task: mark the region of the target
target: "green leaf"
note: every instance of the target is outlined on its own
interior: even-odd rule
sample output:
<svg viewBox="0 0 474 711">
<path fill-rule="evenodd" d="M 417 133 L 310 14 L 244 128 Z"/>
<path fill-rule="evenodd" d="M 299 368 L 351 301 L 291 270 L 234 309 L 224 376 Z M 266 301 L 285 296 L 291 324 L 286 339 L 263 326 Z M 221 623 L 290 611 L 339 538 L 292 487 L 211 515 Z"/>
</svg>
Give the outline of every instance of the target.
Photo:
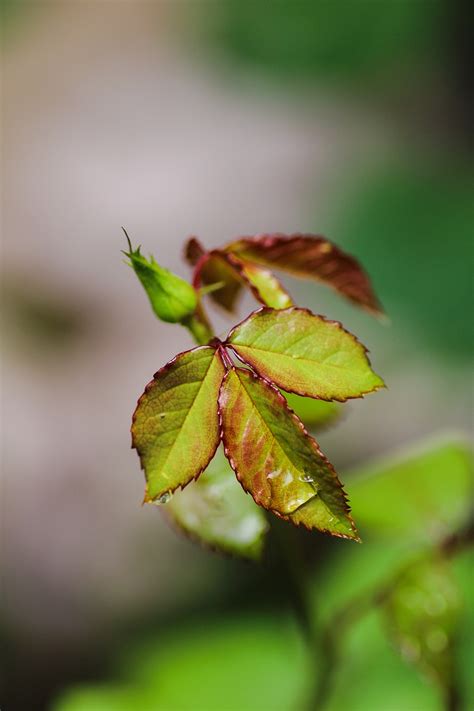
<svg viewBox="0 0 474 711">
<path fill-rule="evenodd" d="M 170 494 L 179 486 L 183 487 L 204 470 L 215 453 L 220 438 L 217 405 L 217 397 L 224 373 L 224 368 L 220 356 L 213 348 L 205 346 L 196 348 L 178 355 L 158 372 L 147 386 L 139 401 L 133 417 L 132 432 L 132 446 L 137 449 L 147 482 L 145 501 L 149 502 L 158 499 L 160 503 L 166 503 Z"/>
<path fill-rule="evenodd" d="M 427 559 L 412 565 L 399 576 L 383 606 L 389 632 L 395 645 L 404 659 L 415 666 L 425 675 L 447 689 L 452 685 L 454 672 L 453 655 L 453 645 L 460 609 L 460 602 L 458 589 L 447 563 L 440 559 Z"/>
<path fill-rule="evenodd" d="M 382 314 L 382 308 L 372 288 L 369 278 L 356 260 L 323 237 L 316 235 L 299 234 L 291 235 L 270 234 L 254 237 L 242 238 L 227 245 L 225 249 L 239 257 L 265 266 L 283 270 L 300 277 L 316 279 L 325 283 L 358 305 L 375 314 Z"/>
<path fill-rule="evenodd" d="M 178 623 L 171 614 L 167 615 L 164 628 L 157 629 L 153 621 L 147 625 L 147 637 L 123 645 L 119 659 L 113 666 L 115 677 L 109 682 L 77 685 L 62 693 L 48 711 L 292 711 L 303 708 L 305 695 L 311 676 L 311 671 L 303 641 L 293 621 L 280 609 L 272 612 L 273 605 L 250 616 L 243 605 L 237 613 L 230 616 L 219 610 L 220 615 L 187 615 L 185 610 L 178 608 Z M 116 666 L 122 671 L 122 678 L 117 678 Z"/>
<path fill-rule="evenodd" d="M 262 509 L 256 506 L 252 498 L 245 494 L 222 451 L 219 450 L 207 469 L 196 482 L 191 482 L 189 486 L 174 495 L 167 507 L 167 513 L 169 512 L 178 526 L 191 536 L 210 546 L 231 554 L 258 559 L 262 552 L 265 534 L 268 529 L 268 524 Z"/>
<path fill-rule="evenodd" d="M 351 503 L 359 524 L 376 533 L 399 539 L 403 537 L 412 542 L 414 537 L 430 544 L 462 525 L 468 518 L 471 506 L 473 465 L 470 447 L 462 440 L 439 438 L 412 450 L 402 452 L 353 472 L 351 480 Z"/>
<path fill-rule="evenodd" d="M 173 323 L 181 322 L 192 315 L 195 311 L 197 306 L 197 296 L 195 290 L 190 284 L 168 270 L 158 265 L 152 255 L 148 261 L 140 252 L 140 247 L 134 250 L 129 240 L 130 251 L 125 253 L 130 260 L 130 264 L 145 290 L 150 301 L 153 310 L 157 317 L 163 321 Z"/>
<path fill-rule="evenodd" d="M 257 300 L 263 304 L 275 309 L 283 309 L 293 305 L 292 299 L 275 276 L 268 270 L 251 263 L 245 260 L 239 259 L 229 254 L 227 258 L 230 264 L 234 266 Z"/>
<path fill-rule="evenodd" d="M 286 391 L 320 399 L 344 401 L 350 398 L 360 397 L 383 386 L 383 380 L 372 371 L 364 346 L 337 322 L 327 320 L 306 310 L 295 307 L 279 311 L 263 308 L 255 312 L 230 332 L 227 343 L 243 361 L 252 366 L 260 374 Z"/>
<path fill-rule="evenodd" d="M 331 425 L 341 417 L 343 408 L 339 403 L 303 397 L 295 394 L 282 391 L 282 393 L 286 399 L 289 406 L 303 422 L 305 426 L 311 430 L 316 430 L 323 429 Z"/>
<path fill-rule="evenodd" d="M 232 368 L 227 374 L 223 382 L 219 397 L 219 406 L 225 452 L 243 488 L 251 494 L 257 504 L 296 524 L 300 524 L 332 534 L 353 538 L 357 538 L 342 487 L 332 466 L 320 451 L 316 441 L 309 436 L 300 420 L 288 409 L 285 399 L 277 389 L 248 370 Z"/>
</svg>

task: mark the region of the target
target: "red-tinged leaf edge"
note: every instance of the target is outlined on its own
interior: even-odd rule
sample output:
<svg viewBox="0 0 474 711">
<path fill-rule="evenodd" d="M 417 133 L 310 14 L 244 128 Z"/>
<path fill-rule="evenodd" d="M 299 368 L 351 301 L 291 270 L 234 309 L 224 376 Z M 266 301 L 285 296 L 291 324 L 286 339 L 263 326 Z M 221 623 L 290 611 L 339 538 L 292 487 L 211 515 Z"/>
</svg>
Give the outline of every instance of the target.
<svg viewBox="0 0 474 711">
<path fill-rule="evenodd" d="M 302 307 L 293 306 L 280 310 L 262 306 L 243 319 L 230 330 L 223 344 L 227 348 L 229 348 L 242 363 L 257 373 L 257 369 L 249 363 L 237 352 L 229 341 L 235 331 L 247 321 L 264 312 L 270 312 L 283 313 L 291 311 L 296 311 L 305 312 L 312 316 L 315 316 L 327 323 L 337 325 L 347 334 L 362 347 L 369 366 L 372 368 L 371 362 L 368 356 L 369 352 L 368 348 L 352 333 L 345 328 L 340 321 L 329 319 L 322 315 L 313 313 L 310 309 Z M 278 386 L 286 392 L 298 395 L 328 402 L 346 402 L 353 399 L 360 399 L 383 388 L 389 389 L 385 382 L 378 376 L 382 380 L 382 384 L 364 392 L 360 395 L 356 396 L 349 396 L 346 398 L 331 398 L 330 400 L 320 397 L 316 397 L 305 392 L 296 391 L 282 385 Z M 258 372 L 259 376 L 268 382 L 271 382 L 263 373 Z"/>
<path fill-rule="evenodd" d="M 131 449 L 135 449 L 139 458 L 140 464 L 140 469 L 144 472 L 144 468 L 139 449 L 136 445 L 133 430 L 136 419 L 136 413 L 142 401 L 153 386 L 158 378 L 170 369 L 177 359 L 188 353 L 206 348 L 212 348 L 217 352 L 223 363 L 225 369 L 227 370 L 227 366 L 222 357 L 222 349 L 212 344 L 199 346 L 183 351 L 177 354 L 154 374 L 152 380 L 148 382 L 141 396 L 138 398 L 136 406 L 132 416 L 131 435 Z M 218 410 L 218 420 L 219 424 L 217 441 L 211 455 L 205 465 L 184 485 L 179 485 L 174 488 L 170 488 L 167 492 L 171 495 L 176 491 L 184 489 L 191 481 L 196 481 L 205 470 L 214 457 L 221 441 L 222 433 L 221 418 Z M 146 481 L 144 497 L 141 505 L 152 504 L 160 497 L 149 498 L 147 491 L 147 483 Z"/>
<path fill-rule="evenodd" d="M 378 317 L 385 317 L 384 309 L 374 291 L 370 278 L 356 258 L 342 250 L 336 245 L 322 235 L 307 233 L 284 234 L 280 233 L 264 233 L 252 236 L 241 236 L 226 244 L 223 249 L 230 252 L 245 252 L 246 248 L 252 251 L 252 247 L 257 247 L 262 250 L 262 259 L 265 255 L 265 249 L 270 250 L 281 245 L 282 249 L 287 248 L 292 243 L 298 246 L 306 241 L 319 249 L 322 254 L 331 252 L 336 258 L 345 263 L 347 268 L 353 272 L 359 282 L 360 296 L 347 290 L 343 282 L 341 286 L 331 282 L 331 278 L 317 272 L 318 266 L 314 267 L 314 273 L 304 273 L 290 265 L 283 265 L 273 262 L 270 257 L 263 262 L 269 268 L 272 264 L 275 269 L 283 270 L 301 278 L 313 278 L 329 286 L 352 302 Z M 321 247 L 326 247 L 326 250 L 321 250 Z M 256 258 L 255 262 L 260 263 Z"/>
<path fill-rule="evenodd" d="M 341 483 L 333 466 L 322 452 L 317 442 L 308 432 L 303 423 L 288 405 L 286 400 L 278 388 L 265 378 L 250 370 L 249 372 L 252 377 L 257 380 L 261 379 L 274 391 L 283 409 L 287 411 L 289 416 L 293 419 L 301 430 L 302 434 L 310 441 L 311 446 L 320 457 L 326 462 L 337 487 L 339 488 L 343 501 L 343 507 L 351 528 L 354 532 L 354 536 L 350 536 L 342 533 L 313 527 L 312 529 L 302 522 L 297 524 L 292 521 L 291 515 L 282 514 L 276 510 L 272 509 L 267 509 L 279 518 L 290 522 L 295 526 L 299 527 L 302 526 L 310 531 L 315 530 L 332 536 L 361 542 L 355 523 L 350 514 L 350 508 L 347 495 Z M 252 492 L 246 489 L 239 476 L 237 468 L 229 450 L 224 431 L 220 393 L 219 392 L 218 405 L 218 411 L 221 435 L 225 455 L 239 482 L 245 492 L 251 495 L 257 505 L 263 507 L 256 501 Z M 220 388 L 222 390 L 224 383 L 230 372 L 237 369 L 233 365 L 225 375 Z M 310 503 L 311 499 L 296 510 L 304 509 L 304 506 Z"/>
</svg>

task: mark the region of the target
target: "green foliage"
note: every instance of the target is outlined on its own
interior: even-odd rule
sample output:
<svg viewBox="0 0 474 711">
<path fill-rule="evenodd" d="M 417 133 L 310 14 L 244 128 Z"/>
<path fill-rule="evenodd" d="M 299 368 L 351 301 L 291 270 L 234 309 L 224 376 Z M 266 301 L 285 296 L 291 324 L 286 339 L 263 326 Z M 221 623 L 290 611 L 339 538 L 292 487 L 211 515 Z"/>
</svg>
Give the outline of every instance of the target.
<svg viewBox="0 0 474 711">
<path fill-rule="evenodd" d="M 388 540 L 381 532 L 376 517 L 365 517 L 365 545 L 337 547 L 328 561 L 320 558 L 309 594 L 317 613 L 322 638 L 325 630 L 331 630 L 337 646 L 335 659 L 324 641 L 309 661 L 301 640 L 285 615 L 264 610 L 220 618 L 211 615 L 183 623 L 159 634 L 149 630 L 147 641 L 127 646 L 118 666 L 115 683 L 78 687 L 62 695 L 51 711 L 222 711 L 261 711 L 266 708 L 284 711 L 305 708 L 307 693 L 315 674 L 322 673 L 328 678 L 329 690 L 321 709 L 325 711 L 351 711 L 416 709 L 439 711 L 443 708 L 438 685 L 445 694 L 446 672 L 453 662 L 462 700 L 458 708 L 471 708 L 474 700 L 469 639 L 474 630 L 474 607 L 472 603 L 472 560 L 460 549 L 449 562 L 426 552 L 427 542 L 416 538 L 400 542 L 395 534 Z M 396 454 L 396 462 L 367 466 L 367 476 L 363 476 L 365 505 L 379 512 L 381 488 L 386 486 L 387 502 L 395 492 L 394 482 L 400 477 L 398 496 L 416 505 L 419 491 L 405 483 L 418 477 L 417 456 Z M 425 459 L 441 457 L 440 468 L 433 470 L 432 489 L 454 474 L 454 481 L 470 475 L 469 460 L 458 453 L 467 449 L 456 440 L 425 447 Z M 466 491 L 455 484 L 452 505 L 445 511 L 446 531 L 463 531 Z M 446 655 L 454 639 L 461 647 L 446 667 Z M 427 527 L 435 527 L 438 514 L 433 510 L 433 518 L 424 520 Z M 435 674 L 438 684 L 426 683 L 426 673 Z M 415 660 L 410 649 L 416 648 L 422 654 Z M 194 487 L 199 481 L 176 495 L 176 499 Z"/>
<path fill-rule="evenodd" d="M 230 262 L 242 277 L 258 301 L 274 309 L 283 309 L 292 305 L 293 303 L 291 298 L 279 281 L 270 271 L 250 262 L 239 259 L 232 255 L 226 255 Z"/>
<path fill-rule="evenodd" d="M 160 503 L 166 503 L 171 493 L 179 486 L 184 486 L 203 471 L 214 455 L 220 439 L 217 407 L 215 406 L 224 372 L 224 366 L 217 352 L 211 347 L 200 347 L 179 355 L 155 374 L 154 379 L 147 387 L 140 399 L 134 414 L 132 429 L 132 441 L 139 454 L 142 466 L 145 470 L 147 481 L 146 501 L 156 500 Z"/>
<path fill-rule="evenodd" d="M 213 548 L 219 549 L 228 553 L 258 560 L 262 552 L 264 537 L 268 529 L 268 524 L 262 509 L 254 505 L 253 500 L 247 496 L 238 482 L 222 450 L 219 450 L 205 472 L 194 482 L 174 495 L 167 506 L 166 511 L 177 525 L 188 535 Z"/>
<path fill-rule="evenodd" d="M 191 624 L 174 634 L 134 649 L 128 654 L 125 664 L 129 683 L 112 687 L 102 686 L 74 690 L 65 695 L 54 707 L 52 711 L 224 711 L 260 711 L 268 709 L 275 711 L 290 711 L 294 706 L 294 700 L 301 697 L 308 667 L 300 638 L 286 616 L 279 617 L 243 615 L 237 618 L 225 620 L 217 627 L 211 619 L 197 625 Z M 118 698 L 122 705 L 112 706 Z"/>
<path fill-rule="evenodd" d="M 185 257 L 194 268 L 193 288 L 141 256 L 139 249 L 126 253 L 150 298 L 154 311 L 163 320 L 180 320 L 204 346 L 182 353 L 157 372 L 138 402 L 132 425 L 132 442 L 139 455 L 146 479 L 145 503 L 167 504 L 175 491 L 198 479 L 213 457 L 221 438 L 227 457 L 240 483 L 258 505 L 295 524 L 345 538 L 358 538 L 338 475 L 278 389 L 321 400 L 338 401 L 360 397 L 383 386 L 383 382 L 371 369 L 364 347 L 338 323 L 295 307 L 284 288 L 267 267 L 272 265 L 303 276 L 321 280 L 369 311 L 379 312 L 378 302 L 358 262 L 321 237 L 309 235 L 264 235 L 232 242 L 221 250 L 206 251 L 195 236 L 186 242 Z M 262 516 L 230 481 L 228 472 L 211 470 L 187 493 L 182 495 L 169 507 L 177 523 L 196 539 L 225 551 L 258 558 L 265 530 Z M 266 306 L 235 327 L 224 341 L 212 337 L 212 331 L 203 306 L 196 296 L 205 294 L 229 311 L 233 309 L 243 284 Z M 212 493 L 229 485 L 229 499 L 222 508 L 217 505 Z M 322 407 L 319 403 L 316 422 L 334 417 L 334 403 Z M 237 355 L 248 368 L 236 368 L 231 354 Z M 187 300 L 184 285 L 192 291 L 193 299 Z M 314 422 L 314 407 L 310 419 Z"/>
<path fill-rule="evenodd" d="M 383 386 L 383 380 L 372 371 L 364 348 L 353 335 L 343 329 L 339 322 L 329 321 L 304 309 L 291 308 L 281 311 L 263 309 L 256 312 L 232 330 L 227 341 L 237 355 L 267 378 L 283 389 L 300 395 L 328 400 L 344 401 L 349 398 L 360 397 Z"/>
<path fill-rule="evenodd" d="M 464 441 L 452 439 L 439 440 L 417 451 L 406 453 L 399 457 L 365 466 L 362 470 L 353 472 L 351 478 L 351 501 L 355 515 L 362 529 L 371 530 L 388 539 L 416 541 L 432 544 L 468 518 L 471 504 L 472 478 L 472 453 Z"/>
<path fill-rule="evenodd" d="M 403 571 L 391 588 L 383 607 L 390 634 L 404 659 L 420 668 L 423 674 L 437 683 L 443 688 L 449 689 L 454 681 L 454 663 L 453 654 L 454 638 L 459 620 L 460 606 L 459 592 L 449 567 L 443 559 L 434 559 L 430 558 L 416 562 Z"/>
</svg>

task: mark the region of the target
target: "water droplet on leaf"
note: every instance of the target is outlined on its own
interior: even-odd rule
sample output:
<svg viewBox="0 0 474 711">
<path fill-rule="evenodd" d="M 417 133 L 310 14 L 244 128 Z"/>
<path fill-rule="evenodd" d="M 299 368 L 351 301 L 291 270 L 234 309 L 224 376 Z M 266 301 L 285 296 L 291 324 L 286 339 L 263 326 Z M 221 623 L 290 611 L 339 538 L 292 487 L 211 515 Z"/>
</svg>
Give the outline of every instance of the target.
<svg viewBox="0 0 474 711">
<path fill-rule="evenodd" d="M 157 505 L 164 505 L 168 503 L 172 496 L 171 492 L 165 492 L 153 502 Z"/>
</svg>

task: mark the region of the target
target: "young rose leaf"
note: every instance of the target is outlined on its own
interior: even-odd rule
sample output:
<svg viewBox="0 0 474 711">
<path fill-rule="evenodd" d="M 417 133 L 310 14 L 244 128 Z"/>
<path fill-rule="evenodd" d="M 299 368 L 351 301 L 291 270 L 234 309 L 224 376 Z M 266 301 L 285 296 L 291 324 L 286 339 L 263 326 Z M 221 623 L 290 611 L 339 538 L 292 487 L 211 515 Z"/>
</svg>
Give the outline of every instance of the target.
<svg viewBox="0 0 474 711">
<path fill-rule="evenodd" d="M 310 530 L 315 529 L 340 537 L 354 540 L 360 542 L 360 539 L 352 519 L 344 490 L 336 476 L 337 487 L 330 481 L 325 482 L 324 491 L 303 505 L 294 512 L 285 518 L 297 526 L 301 525 Z"/>
<path fill-rule="evenodd" d="M 343 406 L 336 402 L 320 400 L 300 396 L 293 393 L 282 392 L 289 406 L 302 421 L 306 427 L 312 431 L 326 428 L 331 425 L 340 418 L 342 414 Z"/>
<path fill-rule="evenodd" d="M 311 278 L 324 282 L 353 302 L 375 314 L 382 314 L 383 310 L 373 290 L 367 274 L 355 259 L 321 236 L 304 234 L 286 235 L 272 234 L 242 238 L 227 245 L 225 249 L 241 258 L 269 267 L 280 269 L 300 277 Z"/>
<path fill-rule="evenodd" d="M 192 315 L 196 311 L 197 301 L 197 296 L 194 288 L 188 283 L 168 270 L 158 264 L 152 255 L 148 261 L 140 252 L 140 247 L 134 250 L 127 235 L 130 252 L 123 252 L 130 260 L 130 264 L 145 290 L 150 301 L 154 313 L 163 321 L 173 323 L 181 322 Z"/>
<path fill-rule="evenodd" d="M 207 252 L 201 243 L 197 238 L 193 236 L 188 239 L 185 245 L 184 250 L 184 257 L 191 266 L 195 266 L 201 257 Z"/>
<path fill-rule="evenodd" d="M 319 399 L 344 401 L 350 398 L 360 397 L 383 386 L 383 380 L 372 371 L 363 345 L 337 322 L 327 320 L 306 310 L 295 307 L 279 311 L 263 308 L 255 312 L 230 332 L 227 343 L 243 361 L 249 364 L 259 373 L 286 391 Z"/>
<path fill-rule="evenodd" d="M 231 554 L 259 560 L 262 552 L 265 535 L 268 529 L 268 523 L 262 509 L 256 506 L 252 498 L 245 494 L 221 449 L 216 455 L 202 475 L 182 491 L 177 492 L 168 504 L 166 511 L 170 513 L 176 524 L 192 537 L 210 546 Z"/>
<path fill-rule="evenodd" d="M 217 405 L 217 397 L 224 373 L 224 367 L 220 357 L 214 348 L 203 346 L 180 354 L 156 373 L 140 398 L 133 417 L 132 430 L 132 446 L 137 449 L 147 482 L 145 501 L 149 502 L 167 496 L 179 486 L 183 487 L 205 469 L 215 452 L 220 439 Z"/>
<path fill-rule="evenodd" d="M 199 288 L 203 285 L 222 284 L 218 290 L 212 291 L 209 295 L 214 302 L 228 311 L 233 312 L 242 288 L 243 280 L 229 261 L 225 256 L 216 251 L 207 254 L 206 257 L 198 261 L 196 269 L 194 273 L 193 281 L 195 288 Z"/>
<path fill-rule="evenodd" d="M 283 309 L 293 305 L 292 299 L 282 286 L 278 279 L 269 271 L 257 265 L 247 261 L 239 259 L 229 254 L 227 258 L 229 262 L 241 276 L 244 282 L 250 289 L 257 300 L 263 304 L 275 309 Z"/>
<path fill-rule="evenodd" d="M 300 420 L 289 409 L 284 398 L 277 389 L 264 380 L 248 370 L 231 368 L 223 381 L 219 397 L 219 404 L 225 452 L 243 488 L 252 495 L 256 503 L 284 518 L 333 534 L 357 538 L 342 487 L 332 466 L 320 451 L 316 442 L 309 436 Z M 311 517 L 302 513 L 309 502 L 318 502 L 311 509 Z"/>
<path fill-rule="evenodd" d="M 230 312 L 234 310 L 243 286 L 248 287 L 257 300 L 266 305 L 278 309 L 290 307 L 293 302 L 278 280 L 270 271 L 232 255 L 218 250 L 213 250 L 204 257 L 198 259 L 193 280 L 195 288 L 208 285 L 219 284 L 220 288 L 210 293 L 211 298 L 218 304 Z M 186 253 L 192 262 L 197 255 L 197 247 L 189 242 Z"/>
<path fill-rule="evenodd" d="M 425 675 L 446 689 L 452 685 L 454 668 L 453 651 L 453 643 L 459 617 L 460 603 L 459 592 L 447 563 L 441 560 L 418 561 L 400 575 L 383 606 L 383 610 L 390 635 L 396 647 L 404 659 L 415 666 Z"/>
</svg>

